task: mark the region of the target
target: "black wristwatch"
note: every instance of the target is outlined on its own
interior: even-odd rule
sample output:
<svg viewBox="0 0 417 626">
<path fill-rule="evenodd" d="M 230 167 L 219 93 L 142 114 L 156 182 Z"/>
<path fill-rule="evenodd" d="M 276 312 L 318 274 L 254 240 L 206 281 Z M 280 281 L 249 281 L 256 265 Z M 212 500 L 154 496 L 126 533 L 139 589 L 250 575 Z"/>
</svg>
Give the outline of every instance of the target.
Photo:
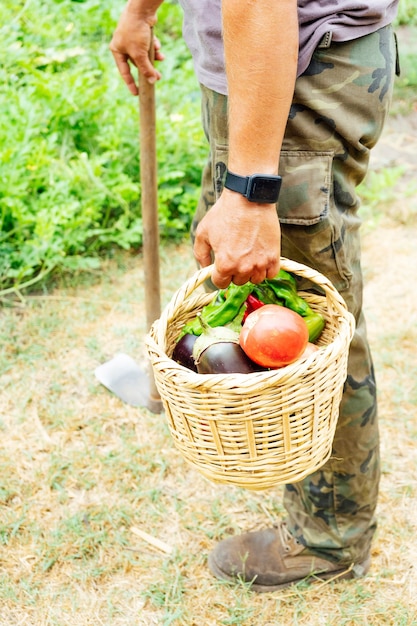
<svg viewBox="0 0 417 626">
<path fill-rule="evenodd" d="M 230 190 L 240 193 L 250 201 L 258 203 L 276 203 L 278 200 L 282 180 L 280 176 L 276 175 L 272 175 L 254 174 L 250 176 L 241 176 L 234 174 L 227 170 L 225 182 L 225 187 Z"/>
</svg>

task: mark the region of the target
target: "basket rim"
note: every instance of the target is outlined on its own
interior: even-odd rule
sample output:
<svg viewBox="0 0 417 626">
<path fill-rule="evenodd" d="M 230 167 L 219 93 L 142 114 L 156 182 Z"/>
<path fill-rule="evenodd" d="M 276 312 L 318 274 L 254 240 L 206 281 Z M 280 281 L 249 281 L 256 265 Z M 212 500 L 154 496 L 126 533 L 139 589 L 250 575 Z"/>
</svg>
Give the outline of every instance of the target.
<svg viewBox="0 0 417 626">
<path fill-rule="evenodd" d="M 324 360 L 330 363 L 340 352 L 342 348 L 349 344 L 352 338 L 355 326 L 353 315 L 349 312 L 343 298 L 327 278 L 315 270 L 297 262 L 281 257 L 281 268 L 306 278 L 321 288 L 325 292 L 323 297 L 332 313 L 332 321 L 334 325 L 337 321 L 337 336 L 328 344 L 304 359 L 298 359 L 289 365 L 273 370 L 268 370 L 244 374 L 199 374 L 177 363 L 166 354 L 166 331 L 180 305 L 195 296 L 194 292 L 211 276 L 214 265 L 198 270 L 174 293 L 170 301 L 164 309 L 159 319 L 155 320 L 145 338 L 145 342 L 151 360 L 154 366 L 159 359 L 159 365 L 165 364 L 176 377 L 177 383 L 190 388 L 199 388 L 203 386 L 207 389 L 214 387 L 235 388 L 237 393 L 243 382 L 247 391 L 248 384 L 261 388 L 272 383 L 290 383 L 292 379 L 308 373 L 320 361 Z"/>
<path fill-rule="evenodd" d="M 159 358 L 169 363 L 169 369 L 179 375 L 178 382 L 182 382 L 182 377 L 189 387 L 208 387 L 217 386 L 222 383 L 231 388 L 240 387 L 240 383 L 252 381 L 255 385 L 283 382 L 290 383 L 292 378 L 308 373 L 312 366 L 320 360 L 326 360 L 330 362 L 333 354 L 339 352 L 339 343 L 341 348 L 345 343 L 339 336 L 328 345 L 320 347 L 319 351 L 314 352 L 304 359 L 300 358 L 288 365 L 276 369 L 262 370 L 258 372 L 225 374 L 200 374 L 181 365 L 168 356 L 152 335 L 152 329 L 145 339 L 148 349 L 157 354 Z M 350 335 L 348 326 L 346 323 L 345 337 L 347 341 Z M 153 327 L 157 333 L 159 324 L 155 323 Z"/>
</svg>

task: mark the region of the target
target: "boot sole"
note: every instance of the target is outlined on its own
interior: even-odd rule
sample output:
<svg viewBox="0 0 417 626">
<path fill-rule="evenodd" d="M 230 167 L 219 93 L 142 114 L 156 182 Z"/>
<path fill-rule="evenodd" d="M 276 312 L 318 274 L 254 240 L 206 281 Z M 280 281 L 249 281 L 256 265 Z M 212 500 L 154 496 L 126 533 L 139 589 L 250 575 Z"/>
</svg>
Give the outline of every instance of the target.
<svg viewBox="0 0 417 626">
<path fill-rule="evenodd" d="M 275 585 L 265 585 L 257 584 L 255 579 L 252 581 L 245 581 L 241 578 L 227 574 L 220 569 L 210 553 L 208 559 L 208 566 L 212 574 L 218 579 L 236 583 L 240 580 L 246 584 L 250 585 L 250 590 L 260 593 L 272 592 L 286 588 L 303 581 L 311 583 L 325 581 L 334 578 L 338 580 L 349 580 L 365 576 L 369 570 L 371 562 L 371 558 L 369 554 L 364 561 L 353 566 L 349 566 L 345 568 L 321 573 L 314 573 L 300 578 Z"/>
</svg>

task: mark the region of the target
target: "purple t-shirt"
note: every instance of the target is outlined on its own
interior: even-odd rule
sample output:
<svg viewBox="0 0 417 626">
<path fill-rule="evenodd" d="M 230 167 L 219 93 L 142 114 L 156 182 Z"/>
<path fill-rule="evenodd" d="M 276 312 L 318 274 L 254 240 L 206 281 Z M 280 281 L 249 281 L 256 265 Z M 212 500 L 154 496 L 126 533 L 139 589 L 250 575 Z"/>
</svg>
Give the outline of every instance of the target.
<svg viewBox="0 0 417 626">
<path fill-rule="evenodd" d="M 399 0 L 370 0 L 364 1 L 356 0 L 298 0 L 298 10 L 300 46 L 298 64 L 298 75 L 302 74 L 310 63 L 312 54 L 325 33 L 332 32 L 332 40 L 338 42 L 348 41 L 373 32 L 392 22 L 396 14 Z M 184 11 L 183 31 L 185 40 L 193 57 L 196 74 L 199 82 L 218 93 L 227 94 L 227 84 L 224 67 L 223 47 L 221 36 L 221 0 L 178 0 Z M 277 26 L 277 38 L 281 27 Z"/>
</svg>

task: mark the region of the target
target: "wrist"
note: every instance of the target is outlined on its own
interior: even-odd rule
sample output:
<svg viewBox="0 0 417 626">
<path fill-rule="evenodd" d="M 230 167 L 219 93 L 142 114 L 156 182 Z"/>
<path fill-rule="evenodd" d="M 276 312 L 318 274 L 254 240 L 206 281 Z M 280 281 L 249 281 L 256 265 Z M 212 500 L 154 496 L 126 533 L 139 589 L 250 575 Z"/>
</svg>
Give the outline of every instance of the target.
<svg viewBox="0 0 417 626">
<path fill-rule="evenodd" d="M 258 212 L 263 215 L 271 209 L 275 215 L 277 213 L 275 203 L 258 203 L 254 201 L 250 201 L 246 197 L 239 193 L 228 189 L 224 186 L 221 196 L 227 205 L 227 211 L 229 212 L 233 211 L 237 215 L 242 215 L 247 214 L 249 210 L 252 216 Z"/>
<path fill-rule="evenodd" d="M 260 174 L 256 173 L 248 176 L 243 176 L 236 174 L 228 169 L 225 181 L 225 188 L 246 198 L 249 202 L 264 205 L 276 204 L 278 200 L 282 181 L 280 176 L 273 174 Z"/>
<path fill-rule="evenodd" d="M 126 7 L 127 13 L 132 14 L 144 20 L 152 27 L 156 24 L 157 20 L 157 10 L 162 2 L 163 1 L 156 1 L 150 2 L 146 0 L 128 0 Z"/>
</svg>

